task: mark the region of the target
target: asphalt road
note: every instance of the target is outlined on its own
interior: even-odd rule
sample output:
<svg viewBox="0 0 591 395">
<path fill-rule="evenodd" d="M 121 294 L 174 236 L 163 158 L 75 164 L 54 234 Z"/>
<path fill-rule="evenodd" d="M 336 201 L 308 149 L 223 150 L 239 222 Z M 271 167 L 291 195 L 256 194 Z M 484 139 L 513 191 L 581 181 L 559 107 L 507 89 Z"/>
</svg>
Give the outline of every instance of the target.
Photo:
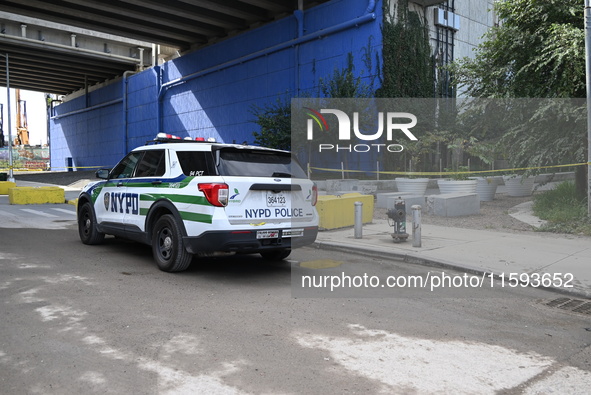
<svg viewBox="0 0 591 395">
<path fill-rule="evenodd" d="M 455 289 L 413 289 L 405 291 L 363 287 L 329 291 L 328 287 L 301 288 L 302 277 L 361 280 L 364 275 L 384 282 L 388 276 L 423 278 L 441 276 L 441 272 L 429 268 L 307 248 L 295 251 L 286 264 L 270 264 L 255 256 L 195 260 L 187 272 L 176 274 L 161 273 L 152 261 L 149 247 L 112 238 L 99 247 L 80 244 L 71 214 L 53 209 L 74 210 L 70 205 L 26 207 L 33 211 L 17 212 L 24 207 L 0 207 L 0 382 L 0 394 L 73 394 L 106 393 L 167 394 L 178 393 L 265 394 L 428 393 L 551 393 L 587 393 L 591 385 L 591 322 L 587 316 L 548 307 L 544 303 L 562 296 L 540 290 L 484 286 L 470 293 Z M 26 220 L 19 226 L 15 217 L 34 216 L 37 210 L 57 217 L 38 215 L 38 220 Z M 446 273 L 461 278 L 463 273 Z"/>
</svg>

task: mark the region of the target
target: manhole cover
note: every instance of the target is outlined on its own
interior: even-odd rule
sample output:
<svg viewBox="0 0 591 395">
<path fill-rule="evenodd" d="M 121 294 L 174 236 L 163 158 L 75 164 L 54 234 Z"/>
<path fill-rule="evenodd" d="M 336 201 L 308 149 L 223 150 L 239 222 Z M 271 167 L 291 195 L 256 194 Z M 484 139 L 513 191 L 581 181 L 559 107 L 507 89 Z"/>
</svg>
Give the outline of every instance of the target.
<svg viewBox="0 0 591 395">
<path fill-rule="evenodd" d="M 561 309 L 591 316 L 591 300 L 577 299 L 562 297 L 560 298 L 554 299 L 543 303 L 549 307 L 553 307 Z"/>
</svg>

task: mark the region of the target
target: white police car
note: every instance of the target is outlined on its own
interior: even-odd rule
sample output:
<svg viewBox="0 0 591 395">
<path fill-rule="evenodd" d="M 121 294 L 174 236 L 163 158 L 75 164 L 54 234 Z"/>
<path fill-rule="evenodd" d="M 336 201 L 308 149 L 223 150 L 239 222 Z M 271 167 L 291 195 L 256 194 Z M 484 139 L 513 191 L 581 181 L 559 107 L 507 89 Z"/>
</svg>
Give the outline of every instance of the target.
<svg viewBox="0 0 591 395">
<path fill-rule="evenodd" d="M 317 196 L 316 187 L 289 152 L 259 147 L 200 141 L 182 140 L 174 136 L 159 134 L 155 140 L 133 150 L 112 169 L 97 170 L 97 177 L 104 180 L 88 184 L 80 193 L 77 210 L 79 234 L 83 244 L 100 244 L 107 234 L 141 242 L 152 246 L 153 256 L 160 269 L 169 272 L 183 271 L 188 267 L 194 255 L 208 256 L 217 253 L 260 253 L 265 259 L 282 260 L 289 255 L 292 248 L 314 243 L 318 230 L 318 217 L 315 207 Z"/>
</svg>

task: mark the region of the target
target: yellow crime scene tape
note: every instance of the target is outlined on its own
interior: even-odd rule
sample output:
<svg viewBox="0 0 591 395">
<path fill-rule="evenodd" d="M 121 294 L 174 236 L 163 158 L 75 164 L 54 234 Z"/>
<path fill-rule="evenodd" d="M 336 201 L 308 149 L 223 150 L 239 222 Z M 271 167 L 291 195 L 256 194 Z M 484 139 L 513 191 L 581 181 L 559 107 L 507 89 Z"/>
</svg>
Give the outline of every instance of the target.
<svg viewBox="0 0 591 395">
<path fill-rule="evenodd" d="M 507 169 L 483 170 L 473 171 L 439 172 L 415 172 L 393 171 L 359 170 L 351 170 L 327 168 L 323 168 L 310 166 L 309 169 L 314 170 L 328 172 L 366 173 L 397 175 L 409 175 L 413 176 L 417 175 L 430 176 L 440 176 L 462 174 L 475 174 L 507 172 L 525 171 L 530 170 L 556 168 L 560 168 L 582 166 L 588 165 L 591 166 L 591 162 L 582 162 L 584 163 L 558 165 L 554 165 L 533 167 L 511 168 Z M 13 171 L 55 171 L 55 169 L 93 169 L 108 168 L 108 166 L 76 166 L 72 167 L 60 166 L 56 166 L 58 167 L 33 169 L 29 168 L 12 168 Z M 0 172 L 9 171 L 10 167 L 8 168 L 0 168 Z"/>
<path fill-rule="evenodd" d="M 65 169 L 63 170 L 72 169 L 90 169 L 111 168 L 107 166 L 74 166 L 70 167 L 64 166 L 57 166 L 55 167 L 33 168 L 24 168 L 12 167 L 0 168 L 0 172 L 6 172 L 11 170 L 21 172 L 26 172 L 31 171 L 29 172 L 48 171 L 55 171 L 58 169 Z"/>
<path fill-rule="evenodd" d="M 311 170 L 330 172 L 365 173 L 397 175 L 424 176 L 445 176 L 461 174 L 475 174 L 509 172 L 514 172 L 532 170 L 540 169 L 559 168 L 582 166 L 588 165 L 591 166 L 591 162 L 585 162 L 583 163 L 571 164 L 544 166 L 503 169 L 489 170 L 445 172 L 412 172 L 394 171 L 360 170 L 356 170 L 334 169 L 330 168 L 308 167 Z"/>
</svg>

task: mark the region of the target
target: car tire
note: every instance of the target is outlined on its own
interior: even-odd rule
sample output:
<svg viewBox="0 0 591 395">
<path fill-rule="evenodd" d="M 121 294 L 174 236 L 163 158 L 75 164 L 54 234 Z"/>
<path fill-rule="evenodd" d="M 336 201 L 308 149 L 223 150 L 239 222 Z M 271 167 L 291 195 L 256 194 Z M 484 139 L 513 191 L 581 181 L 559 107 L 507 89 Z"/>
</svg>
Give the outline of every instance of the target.
<svg viewBox="0 0 591 395">
<path fill-rule="evenodd" d="M 96 217 L 92 206 L 90 202 L 85 202 L 78 211 L 78 224 L 79 236 L 83 244 L 92 245 L 100 244 L 104 241 L 105 234 L 98 231 L 97 226 Z"/>
<path fill-rule="evenodd" d="M 155 223 L 152 234 L 152 249 L 154 258 L 160 270 L 167 272 L 177 272 L 186 270 L 191 262 L 193 256 L 184 249 L 181 229 L 172 215 L 167 214 L 160 217 Z"/>
<path fill-rule="evenodd" d="M 265 259 L 271 261 L 279 261 L 283 260 L 288 257 L 291 253 L 291 249 L 284 248 L 284 249 L 273 250 L 262 252 L 260 252 L 260 255 Z"/>
</svg>

